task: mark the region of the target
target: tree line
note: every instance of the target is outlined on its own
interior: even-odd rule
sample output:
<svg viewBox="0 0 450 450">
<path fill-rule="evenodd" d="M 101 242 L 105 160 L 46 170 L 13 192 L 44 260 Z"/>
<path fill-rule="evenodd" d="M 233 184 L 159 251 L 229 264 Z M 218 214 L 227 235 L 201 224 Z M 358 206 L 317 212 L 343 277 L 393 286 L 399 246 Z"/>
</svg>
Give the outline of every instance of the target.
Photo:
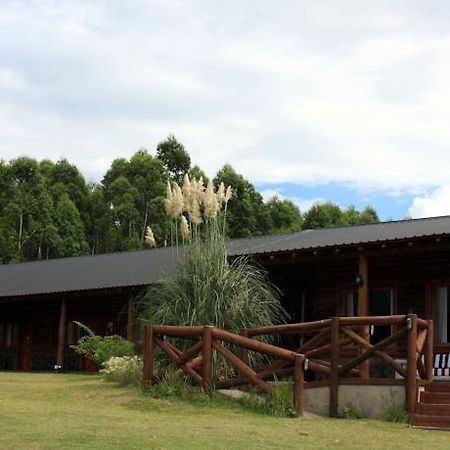
<svg viewBox="0 0 450 450">
<path fill-rule="evenodd" d="M 64 159 L 55 162 L 45 159 L 41 161 L 27 157 L 22 157 L 6 162 L 0 160 L 0 263 L 5 263 L 131 250 L 144 248 L 146 226 L 151 225 L 159 246 L 165 246 L 169 240 L 170 225 L 164 211 L 164 201 L 167 182 L 181 182 L 186 173 L 191 177 L 202 177 L 206 183 L 209 179 L 199 166 L 191 166 L 191 158 L 182 144 L 172 135 L 157 145 L 155 156 L 145 149 L 140 149 L 129 159 L 121 158 L 114 160 L 100 183 L 88 183 L 75 165 Z M 222 182 L 233 187 L 234 195 L 228 207 L 227 218 L 228 236 L 234 238 L 298 231 L 302 229 L 329 227 L 379 222 L 376 211 L 369 206 L 360 212 L 352 206 L 344 210 L 332 203 L 317 204 L 303 214 L 292 201 L 275 197 L 266 202 L 254 186 L 227 163 L 216 175 L 212 181 L 217 186 Z"/>
</svg>

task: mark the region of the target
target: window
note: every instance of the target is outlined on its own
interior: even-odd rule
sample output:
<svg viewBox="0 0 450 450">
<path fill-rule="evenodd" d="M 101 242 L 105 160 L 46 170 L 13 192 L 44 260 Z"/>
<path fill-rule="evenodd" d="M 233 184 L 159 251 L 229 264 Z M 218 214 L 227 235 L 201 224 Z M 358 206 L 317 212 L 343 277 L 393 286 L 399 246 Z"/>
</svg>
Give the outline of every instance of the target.
<svg viewBox="0 0 450 450">
<path fill-rule="evenodd" d="M 340 315 L 349 317 L 358 316 L 358 298 L 357 291 L 353 290 L 343 290 L 342 297 L 340 309 Z"/>
<path fill-rule="evenodd" d="M 450 291 L 449 286 L 439 286 L 435 288 L 433 303 L 433 317 L 436 343 L 446 343 L 450 342 Z"/>
<path fill-rule="evenodd" d="M 12 348 L 17 347 L 18 333 L 18 325 L 13 323 L 0 323 L 0 348 Z"/>
</svg>

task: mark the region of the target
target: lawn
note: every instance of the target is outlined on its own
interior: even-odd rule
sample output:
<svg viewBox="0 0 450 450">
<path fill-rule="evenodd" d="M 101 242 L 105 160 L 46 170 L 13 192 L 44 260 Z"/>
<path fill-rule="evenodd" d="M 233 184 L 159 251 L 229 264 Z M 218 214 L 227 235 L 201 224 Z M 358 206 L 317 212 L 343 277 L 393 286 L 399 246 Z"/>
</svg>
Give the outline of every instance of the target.
<svg viewBox="0 0 450 450">
<path fill-rule="evenodd" d="M 224 404 L 217 407 L 209 405 L 196 405 L 181 401 L 156 400 L 130 389 L 121 389 L 102 381 L 98 375 L 80 375 L 8 373 L 2 372 L 0 376 L 0 449 L 89 449 L 201 449 L 272 449 L 276 448 L 377 449 L 408 449 L 419 448 L 448 449 L 450 445 L 450 432 L 442 432 L 412 429 L 405 426 L 370 420 L 324 419 L 283 419 L 264 416 Z"/>
</svg>

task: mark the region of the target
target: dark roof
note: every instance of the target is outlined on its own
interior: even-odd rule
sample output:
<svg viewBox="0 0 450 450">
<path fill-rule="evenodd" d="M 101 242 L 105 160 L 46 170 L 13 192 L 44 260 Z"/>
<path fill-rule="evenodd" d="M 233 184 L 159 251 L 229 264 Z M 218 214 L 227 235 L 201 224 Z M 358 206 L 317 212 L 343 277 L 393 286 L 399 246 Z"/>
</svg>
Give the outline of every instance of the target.
<svg viewBox="0 0 450 450">
<path fill-rule="evenodd" d="M 327 247 L 343 246 L 393 241 L 450 234 L 450 216 L 385 222 L 377 224 L 360 225 L 335 228 L 308 230 L 282 235 L 275 235 L 241 239 L 237 239 L 230 241 L 229 249 L 231 253 L 242 254 L 259 254 L 301 250 L 315 249 Z"/>
<path fill-rule="evenodd" d="M 6 265 L 0 265 L 0 297 L 6 297 L 119 287 L 148 285 L 171 275 L 173 268 L 174 249 L 168 248 L 66 258 Z M 435 236 L 450 235 L 450 216 L 431 218 L 388 222 L 377 224 L 315 230 L 306 230 L 296 233 L 248 238 L 231 240 L 228 245 L 230 255 L 251 254 L 255 255 L 280 252 L 309 250 L 327 247 L 355 245 Z"/>
</svg>

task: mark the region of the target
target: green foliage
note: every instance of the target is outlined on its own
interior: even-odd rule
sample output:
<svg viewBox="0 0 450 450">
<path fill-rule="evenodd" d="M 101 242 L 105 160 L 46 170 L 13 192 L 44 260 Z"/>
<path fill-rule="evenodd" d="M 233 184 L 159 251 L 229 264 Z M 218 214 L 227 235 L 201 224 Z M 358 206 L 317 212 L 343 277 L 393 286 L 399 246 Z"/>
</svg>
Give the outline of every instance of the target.
<svg viewBox="0 0 450 450">
<path fill-rule="evenodd" d="M 341 417 L 347 419 L 362 419 L 363 417 L 362 413 L 360 412 L 356 406 L 351 403 L 347 403 L 343 408 L 341 412 Z"/>
<path fill-rule="evenodd" d="M 170 243 L 171 233 L 170 222 L 164 214 L 164 195 L 167 181 L 180 182 L 183 175 L 187 173 L 192 177 L 201 178 L 207 183 L 208 178 L 199 166 L 191 166 L 190 156 L 182 144 L 172 135 L 157 145 L 155 157 L 144 149 L 137 150 L 129 159 L 121 158 L 114 160 L 99 184 L 88 183 L 75 165 L 64 159 L 54 162 L 46 159 L 39 161 L 24 156 L 7 162 L 0 160 L 0 264 L 12 262 L 25 261 L 138 249 L 144 248 L 146 227 L 151 223 L 158 246 Z M 219 171 L 214 179 L 216 187 L 221 183 L 234 186 L 235 194 L 229 203 L 226 224 L 228 236 L 232 238 L 297 231 L 302 228 L 316 228 L 358 224 L 375 223 L 379 221 L 376 211 L 369 206 L 360 212 L 351 206 L 345 210 L 331 203 L 315 206 L 303 216 L 291 200 L 274 198 L 265 203 L 261 195 L 251 183 L 227 164 Z"/>
<path fill-rule="evenodd" d="M 130 386 L 141 387 L 143 383 L 143 361 L 142 357 L 134 355 L 136 356 L 115 356 L 108 359 L 103 365 L 104 368 L 99 371 L 105 381 L 116 382 L 120 387 Z"/>
<path fill-rule="evenodd" d="M 169 135 L 167 139 L 159 143 L 156 150 L 157 158 L 161 160 L 170 176 L 175 182 L 180 183 L 185 175 L 190 171 L 191 160 L 189 155 L 182 144 L 176 140 L 175 136 Z"/>
<path fill-rule="evenodd" d="M 228 235 L 231 237 L 244 237 L 267 234 L 270 229 L 270 220 L 268 212 L 264 204 L 261 194 L 256 191 L 254 186 L 247 180 L 233 169 L 231 165 L 226 164 L 218 173 L 214 180 L 214 184 L 217 186 L 222 182 L 233 187 L 234 195 L 228 206 L 227 217 L 227 223 Z"/>
<path fill-rule="evenodd" d="M 378 223 L 379 219 L 375 210 L 369 206 L 360 212 L 351 204 L 346 210 L 342 210 L 339 206 L 331 202 L 327 202 L 325 203 L 315 204 L 305 213 L 304 217 L 303 228 L 308 229 L 326 228 L 342 226 Z"/>
<path fill-rule="evenodd" d="M 162 379 L 152 385 L 147 391 L 151 395 L 156 398 L 177 399 L 188 399 L 191 391 L 191 387 L 185 383 L 183 378 L 174 370 L 166 370 Z"/>
<path fill-rule="evenodd" d="M 296 417 L 296 412 L 293 403 L 292 383 L 281 383 L 276 385 L 273 391 L 268 395 L 263 397 L 252 391 L 249 395 L 245 395 L 238 402 L 247 409 L 266 415 L 282 417 Z"/>
<path fill-rule="evenodd" d="M 79 339 L 76 345 L 71 346 L 76 352 L 90 359 L 99 365 L 102 365 L 111 358 L 114 357 L 131 356 L 134 352 L 134 346 L 133 342 L 127 340 L 117 335 L 105 336 L 96 335 L 89 327 L 79 322 L 74 322 L 87 334 Z"/>
<path fill-rule="evenodd" d="M 386 408 L 383 415 L 383 420 L 390 422 L 399 423 L 409 423 L 410 417 L 408 413 L 405 409 L 403 405 L 393 401 L 391 401 Z"/>
<path fill-rule="evenodd" d="M 300 231 L 302 227 L 302 217 L 299 208 L 291 201 L 286 199 L 282 200 L 276 196 L 274 196 L 264 205 L 268 212 L 270 224 L 270 232 L 274 234 Z"/>
</svg>

